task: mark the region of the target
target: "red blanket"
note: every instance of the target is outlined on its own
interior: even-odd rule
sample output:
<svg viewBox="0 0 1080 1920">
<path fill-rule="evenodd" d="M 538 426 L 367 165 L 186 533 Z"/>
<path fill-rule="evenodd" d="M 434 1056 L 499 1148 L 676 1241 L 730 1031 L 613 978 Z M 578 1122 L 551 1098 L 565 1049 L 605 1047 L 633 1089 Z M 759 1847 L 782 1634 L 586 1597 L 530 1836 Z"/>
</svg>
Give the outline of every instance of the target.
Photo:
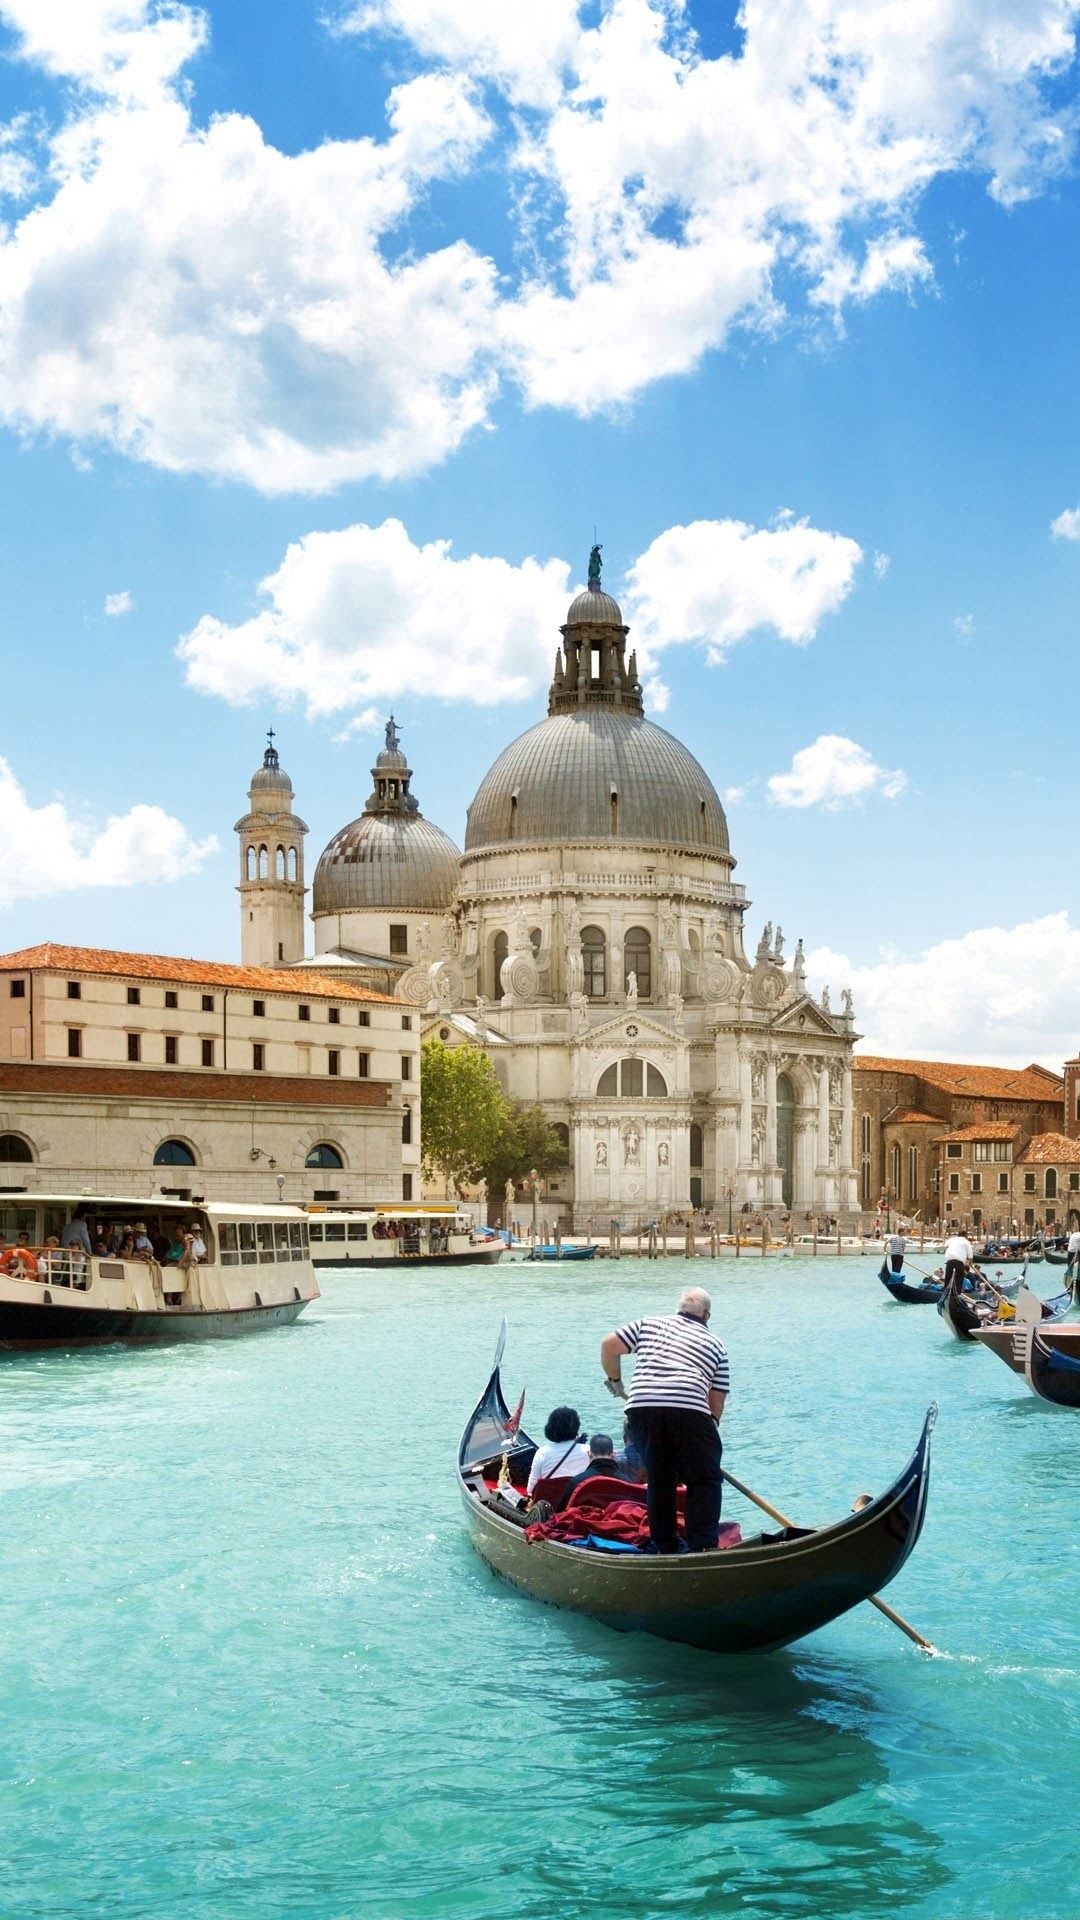
<svg viewBox="0 0 1080 1920">
<path fill-rule="evenodd" d="M 638 1501 L 618 1501 L 592 1506 L 580 1498 L 583 1489 L 579 1489 L 573 1509 L 553 1515 L 549 1520 L 536 1523 L 526 1528 L 525 1536 L 528 1541 L 546 1540 L 565 1541 L 580 1540 L 591 1534 L 642 1548 L 649 1542 L 649 1531 L 646 1510 Z M 741 1534 L 737 1523 L 721 1524 L 717 1543 L 720 1548 L 739 1544 Z M 681 1507 L 678 1515 L 680 1527 L 685 1523 Z"/>
</svg>

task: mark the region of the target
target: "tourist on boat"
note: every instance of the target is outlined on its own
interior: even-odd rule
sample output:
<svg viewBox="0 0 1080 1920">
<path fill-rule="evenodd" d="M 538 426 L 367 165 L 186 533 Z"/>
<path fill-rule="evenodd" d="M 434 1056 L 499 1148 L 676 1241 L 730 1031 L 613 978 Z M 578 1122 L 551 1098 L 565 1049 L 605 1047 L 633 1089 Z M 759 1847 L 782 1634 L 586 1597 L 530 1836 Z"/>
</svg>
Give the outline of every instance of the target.
<svg viewBox="0 0 1080 1920">
<path fill-rule="evenodd" d="M 42 1278 L 56 1278 L 63 1274 L 67 1265 L 66 1256 L 62 1250 L 59 1236 L 50 1235 L 46 1237 L 42 1251 L 38 1254 L 38 1271 Z"/>
<path fill-rule="evenodd" d="M 590 1458 L 587 1444 L 580 1430 L 580 1419 L 576 1410 L 565 1405 L 553 1410 L 545 1424 L 545 1442 L 537 1447 L 528 1475 L 527 1490 L 531 1494 L 538 1481 L 550 1479 L 574 1479 L 588 1467 Z"/>
<path fill-rule="evenodd" d="M 155 1255 L 152 1243 L 148 1235 L 145 1222 L 136 1222 L 133 1231 L 135 1257 L 145 1261 L 151 1261 Z"/>
<path fill-rule="evenodd" d="M 957 1232 L 948 1239 L 945 1249 L 945 1281 L 947 1285 L 953 1280 L 962 1281 L 974 1258 L 972 1245 L 965 1236 Z"/>
<path fill-rule="evenodd" d="M 885 1243 L 885 1247 L 891 1271 L 896 1274 L 902 1273 L 903 1267 L 906 1242 L 903 1234 L 898 1231 L 889 1235 Z"/>
<path fill-rule="evenodd" d="M 611 1392 L 622 1398 L 621 1359 L 631 1352 L 637 1361 L 628 1399 L 628 1429 L 646 1464 L 650 1551 L 665 1554 L 708 1551 L 716 1548 L 721 1500 L 721 1446 L 718 1427 L 729 1389 L 729 1362 L 724 1344 L 708 1330 L 712 1299 L 702 1288 L 685 1289 L 673 1314 L 640 1319 L 613 1330 L 601 1343 L 601 1363 Z M 677 1528 L 676 1490 L 681 1482 L 686 1487 L 686 1543 L 680 1543 Z"/>
<path fill-rule="evenodd" d="M 62 1230 L 60 1237 L 60 1245 L 66 1249 L 77 1249 L 89 1257 L 93 1251 L 84 1208 L 78 1208 Z"/>
<path fill-rule="evenodd" d="M 588 1441 L 588 1465 L 575 1477 L 574 1486 L 597 1477 L 615 1478 L 619 1477 L 618 1467 L 613 1438 L 604 1432 L 591 1435 Z"/>
</svg>

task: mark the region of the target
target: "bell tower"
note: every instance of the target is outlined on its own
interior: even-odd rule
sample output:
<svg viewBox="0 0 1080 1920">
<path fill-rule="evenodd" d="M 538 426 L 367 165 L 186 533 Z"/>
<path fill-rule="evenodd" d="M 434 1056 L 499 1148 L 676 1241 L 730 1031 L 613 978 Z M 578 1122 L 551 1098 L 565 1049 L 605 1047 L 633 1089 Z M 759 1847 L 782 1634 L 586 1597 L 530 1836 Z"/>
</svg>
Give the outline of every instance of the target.
<svg viewBox="0 0 1080 1920">
<path fill-rule="evenodd" d="M 293 810 L 293 786 L 280 763 L 271 728 L 262 763 L 253 775 L 249 791 L 250 810 L 236 823 L 241 871 L 238 889 L 241 897 L 241 963 L 251 966 L 274 967 L 304 958 L 304 903 L 303 840 L 309 828 Z"/>
</svg>

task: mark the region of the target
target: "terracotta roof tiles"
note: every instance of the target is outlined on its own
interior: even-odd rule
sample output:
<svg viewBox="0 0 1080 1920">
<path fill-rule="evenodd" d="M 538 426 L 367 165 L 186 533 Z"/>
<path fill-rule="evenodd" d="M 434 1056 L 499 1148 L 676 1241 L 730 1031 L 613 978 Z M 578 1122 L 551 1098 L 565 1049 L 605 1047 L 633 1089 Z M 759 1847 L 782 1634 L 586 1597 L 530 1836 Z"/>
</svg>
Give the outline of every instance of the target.
<svg viewBox="0 0 1080 1920">
<path fill-rule="evenodd" d="M 947 1131 L 938 1136 L 938 1140 L 944 1142 L 956 1142 L 986 1140 L 1015 1140 L 1021 1132 L 1020 1126 L 1015 1123 L 996 1121 L 985 1121 L 970 1124 L 963 1127 Z"/>
<path fill-rule="evenodd" d="M 0 972 L 37 971 L 89 974 L 155 980 L 168 984 L 189 984 L 288 994 L 291 998 L 307 997 L 401 1005 L 393 997 L 359 985 L 304 971 L 301 975 L 286 969 L 257 968 L 191 959 L 44 943 L 0 956 Z"/>
<path fill-rule="evenodd" d="M 853 1070 L 906 1074 L 918 1078 L 953 1095 L 971 1095 L 988 1098 L 1044 1101 L 1061 1099 L 1065 1087 L 1062 1077 L 1034 1063 L 1021 1069 L 857 1055 L 853 1059 Z"/>
<path fill-rule="evenodd" d="M 943 1123 L 941 1115 L 933 1115 L 917 1109 L 899 1109 L 890 1113 L 886 1118 L 885 1124 L 926 1124 L 939 1126 Z"/>
<path fill-rule="evenodd" d="M 1072 1139 L 1055 1132 L 1050 1132 L 1034 1136 L 1019 1157 L 1018 1164 L 1030 1163 L 1046 1165 L 1063 1164 L 1080 1166 L 1080 1140 Z"/>
</svg>

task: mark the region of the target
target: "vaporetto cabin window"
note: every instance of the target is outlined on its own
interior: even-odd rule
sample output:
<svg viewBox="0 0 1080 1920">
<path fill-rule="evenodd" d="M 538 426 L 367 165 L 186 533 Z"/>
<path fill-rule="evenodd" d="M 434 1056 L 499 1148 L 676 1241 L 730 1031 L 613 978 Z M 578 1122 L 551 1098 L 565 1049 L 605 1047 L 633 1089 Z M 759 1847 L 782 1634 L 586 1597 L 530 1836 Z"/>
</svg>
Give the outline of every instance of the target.
<svg viewBox="0 0 1080 1920">
<path fill-rule="evenodd" d="M 185 1141 L 177 1138 L 168 1138 L 159 1145 L 153 1157 L 153 1165 L 158 1166 L 179 1166 L 194 1167 L 197 1163 L 195 1153 Z"/>
<path fill-rule="evenodd" d="M 596 1088 L 597 1097 L 639 1098 L 643 1096 L 651 1098 L 661 1098 L 667 1095 L 666 1081 L 657 1068 L 648 1062 L 628 1057 L 609 1066 L 601 1075 Z"/>
</svg>

